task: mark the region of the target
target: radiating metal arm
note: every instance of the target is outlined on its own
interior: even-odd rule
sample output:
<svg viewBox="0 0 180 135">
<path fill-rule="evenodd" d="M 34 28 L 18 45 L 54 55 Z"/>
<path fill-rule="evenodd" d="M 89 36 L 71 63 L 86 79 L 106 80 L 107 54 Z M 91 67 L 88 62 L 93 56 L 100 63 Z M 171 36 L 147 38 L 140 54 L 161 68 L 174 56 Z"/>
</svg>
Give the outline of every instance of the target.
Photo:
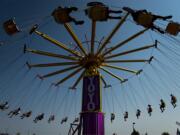
<svg viewBox="0 0 180 135">
<path fill-rule="evenodd" d="M 94 54 L 94 44 L 96 32 L 96 21 L 93 21 L 92 19 L 92 26 L 91 39 L 91 54 Z"/>
<path fill-rule="evenodd" d="M 155 60 L 154 56 L 151 56 L 148 62 L 150 64 L 151 63 L 154 58 Z"/>
<path fill-rule="evenodd" d="M 50 63 L 36 64 L 29 64 L 28 62 L 28 67 L 32 68 L 33 67 L 48 67 L 61 66 L 74 65 L 80 63 L 78 62 L 60 62 L 58 63 Z"/>
<path fill-rule="evenodd" d="M 81 66 L 77 65 L 75 66 L 73 66 L 60 70 L 50 73 L 49 73 L 45 75 L 41 76 L 41 78 L 45 78 L 53 76 L 59 74 L 72 70 L 77 68 Z"/>
<path fill-rule="evenodd" d="M 35 33 L 43 38 L 48 41 L 61 48 L 74 55 L 78 57 L 81 57 L 78 52 L 75 51 L 70 49 L 64 44 L 58 41 L 43 33 L 36 30 L 34 30 Z"/>
<path fill-rule="evenodd" d="M 84 77 L 86 70 L 84 70 L 79 77 L 74 84 L 70 89 L 76 89 L 76 87 L 79 83 L 82 78 Z"/>
<path fill-rule="evenodd" d="M 101 76 L 101 79 L 104 85 L 104 88 L 108 88 L 113 86 L 107 84 L 103 76 Z"/>
<path fill-rule="evenodd" d="M 71 24 L 65 23 L 64 25 L 66 29 L 69 33 L 80 49 L 83 53 L 85 55 L 87 55 L 85 49 L 84 49 L 82 44 L 75 33 L 74 32 L 70 25 Z"/>
<path fill-rule="evenodd" d="M 79 59 L 72 57 L 63 55 L 57 54 L 52 53 L 38 50 L 30 49 L 31 48 L 26 48 L 26 50 L 25 51 L 40 55 L 46 56 L 59 58 L 64 59 L 76 61 Z"/>
<path fill-rule="evenodd" d="M 123 46 L 125 44 L 132 40 L 141 35 L 149 29 L 150 28 L 147 28 L 133 35 L 127 39 L 121 42 L 113 47 L 109 50 L 102 55 L 104 56 L 110 53 L 118 48 Z"/>
<path fill-rule="evenodd" d="M 119 53 L 105 57 L 105 59 L 108 59 L 120 56 L 125 55 L 136 52 L 142 51 L 153 47 L 157 47 L 157 45 L 155 44 L 153 45 L 151 45 L 138 48 L 131 50 Z"/>
<path fill-rule="evenodd" d="M 129 14 L 128 12 L 120 21 L 111 32 L 107 38 L 105 39 L 101 46 L 96 55 L 99 55 L 108 43 L 110 41 L 114 34 L 115 34 L 125 21 Z"/>
<path fill-rule="evenodd" d="M 138 72 L 138 71 L 127 69 L 122 67 L 109 65 L 108 64 L 104 64 L 103 66 L 115 69 L 128 72 L 135 74 L 139 73 Z"/>
<path fill-rule="evenodd" d="M 61 80 L 54 85 L 57 86 L 62 83 L 64 82 L 79 72 L 84 68 L 82 67 L 78 69 L 73 72 Z"/>
<path fill-rule="evenodd" d="M 106 69 L 102 67 L 99 68 L 102 69 L 102 70 L 110 75 L 115 78 L 121 81 L 122 82 L 124 82 L 126 80 L 124 79 L 113 74 L 113 73 Z"/>
<path fill-rule="evenodd" d="M 101 79 L 105 87 L 107 84 L 103 77 L 101 75 Z"/>
<path fill-rule="evenodd" d="M 134 60 L 105 60 L 104 63 L 136 63 L 143 62 L 141 63 L 149 62 L 149 58 L 148 60 L 144 59 L 138 59 Z"/>
</svg>

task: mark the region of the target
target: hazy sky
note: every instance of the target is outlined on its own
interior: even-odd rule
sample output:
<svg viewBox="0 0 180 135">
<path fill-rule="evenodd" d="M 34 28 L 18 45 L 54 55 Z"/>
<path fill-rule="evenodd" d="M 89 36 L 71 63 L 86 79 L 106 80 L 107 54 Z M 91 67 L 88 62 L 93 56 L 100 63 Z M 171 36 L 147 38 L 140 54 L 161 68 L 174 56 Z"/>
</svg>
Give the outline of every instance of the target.
<svg viewBox="0 0 180 135">
<path fill-rule="evenodd" d="M 28 30 L 35 24 L 39 24 L 39 30 L 66 44 L 73 49 L 72 40 L 62 25 L 56 24 L 51 16 L 52 11 L 59 6 L 77 6 L 80 10 L 73 14 L 76 18 L 85 20 L 85 24 L 81 26 L 72 25 L 80 40 L 85 41 L 85 33 L 90 40 L 91 25 L 90 21 L 85 15 L 83 11 L 86 7 L 86 3 L 91 2 L 88 0 L 17 0 L 1 0 L 0 9 L 0 41 L 4 41 L 4 46 L 0 46 L 0 102 L 9 101 L 11 110 L 21 106 L 24 111 L 33 110 L 33 117 L 26 120 L 20 120 L 19 116 L 10 120 L 7 116 L 8 111 L 4 112 L 0 112 L 0 131 L 8 131 L 12 133 L 19 131 L 25 134 L 29 132 L 31 133 L 35 132 L 39 135 L 66 135 L 68 131 L 70 124 L 79 113 L 81 106 L 81 87 L 82 83 L 79 84 L 77 91 L 69 91 L 68 87 L 73 85 L 75 79 L 71 79 L 57 88 L 53 87 L 49 88 L 50 84 L 64 77 L 67 74 L 52 77 L 42 82 L 38 79 L 34 77 L 38 74 L 45 74 L 60 68 L 36 69 L 29 70 L 24 65 L 26 61 L 34 63 L 59 62 L 58 59 L 29 54 L 23 54 L 23 45 L 26 44 L 31 48 L 58 53 L 67 54 L 36 35 L 28 35 Z M 116 70 L 111 70 L 118 75 L 130 78 L 122 87 L 117 80 L 102 72 L 107 82 L 112 85 L 112 88 L 103 90 L 103 109 L 106 119 L 105 118 L 106 135 L 111 135 L 114 131 L 119 135 L 129 135 L 132 131 L 132 123 L 136 121 L 136 128 L 144 135 L 146 131 L 150 135 L 156 135 L 160 134 L 164 131 L 175 134 L 177 127 L 175 122 L 180 120 L 179 115 L 180 111 L 179 104 L 174 110 L 170 103 L 170 94 L 172 93 L 176 95 L 178 99 L 180 98 L 179 74 L 178 70 L 179 64 L 180 49 L 178 45 L 179 41 L 174 39 L 169 36 L 163 36 L 150 30 L 144 34 L 131 42 L 117 51 L 127 50 L 141 46 L 153 44 L 155 39 L 165 44 L 159 46 L 160 51 L 156 49 L 151 49 L 144 52 L 122 57 L 122 59 L 131 59 L 136 58 L 147 59 L 153 56 L 158 60 L 152 62 L 152 65 L 146 64 L 118 64 L 132 69 L 144 69 L 143 75 L 131 77 L 131 74 L 127 74 Z M 178 0 L 104 0 L 100 0 L 111 8 L 117 10 L 125 6 L 137 9 L 145 9 L 159 15 L 173 15 L 173 21 L 180 22 L 180 1 Z M 123 26 L 121 31 L 119 30 L 112 40 L 109 46 L 113 46 L 134 33 L 135 33 L 143 28 L 135 24 L 130 16 Z M 7 36 L 2 27 L 3 22 L 14 17 L 23 32 L 13 36 Z M 107 22 L 98 23 L 96 39 L 99 42 L 104 35 L 106 37 L 109 32 L 118 21 L 116 20 L 110 20 Z M 45 114 L 45 119 L 41 122 L 35 125 L 32 121 L 35 116 L 43 111 Z M 167 110 L 162 114 L 159 109 L 159 101 L 162 97 L 167 103 Z M 154 111 L 152 117 L 149 117 L 146 109 L 148 104 L 152 104 Z M 47 120 L 50 114 L 56 114 L 56 121 L 48 125 Z M 137 108 L 142 109 L 142 115 L 139 120 L 136 119 L 135 114 Z M 111 125 L 110 121 L 110 112 L 116 113 L 116 119 Z M 70 117 L 68 121 L 64 126 L 60 124 L 61 119 L 66 116 Z M 129 111 L 129 119 L 124 123 L 123 116 L 124 111 Z M 160 27 L 165 28 L 168 22 L 158 21 L 157 23 Z M 164 56 L 162 52 L 166 52 Z M 87 46 L 87 44 L 82 45 Z"/>
</svg>

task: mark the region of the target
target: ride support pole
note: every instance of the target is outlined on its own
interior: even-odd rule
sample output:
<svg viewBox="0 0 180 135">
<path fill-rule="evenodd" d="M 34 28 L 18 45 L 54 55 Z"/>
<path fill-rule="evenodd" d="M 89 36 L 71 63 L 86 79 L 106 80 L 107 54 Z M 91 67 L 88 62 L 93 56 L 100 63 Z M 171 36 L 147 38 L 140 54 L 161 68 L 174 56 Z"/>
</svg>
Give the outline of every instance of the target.
<svg viewBox="0 0 180 135">
<path fill-rule="evenodd" d="M 97 75 L 93 76 L 85 76 L 83 79 L 83 90 L 82 97 L 83 95 L 82 102 L 82 110 L 81 114 L 82 122 L 82 134 L 85 135 L 104 135 L 104 114 L 102 111 L 101 85 L 101 79 L 100 75 Z"/>
</svg>

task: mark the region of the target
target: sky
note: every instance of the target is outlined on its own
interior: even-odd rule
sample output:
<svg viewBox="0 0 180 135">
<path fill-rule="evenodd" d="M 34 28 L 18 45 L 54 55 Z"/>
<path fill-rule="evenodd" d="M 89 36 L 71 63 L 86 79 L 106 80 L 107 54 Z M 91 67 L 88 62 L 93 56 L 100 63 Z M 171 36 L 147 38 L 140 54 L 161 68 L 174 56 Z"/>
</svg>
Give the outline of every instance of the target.
<svg viewBox="0 0 180 135">
<path fill-rule="evenodd" d="M 33 63 L 60 62 L 57 59 L 35 55 L 29 53 L 23 54 L 23 47 L 25 43 L 30 48 L 42 50 L 66 55 L 66 52 L 56 47 L 34 34 L 30 35 L 28 33 L 29 29 L 35 24 L 39 24 L 38 30 L 45 33 L 58 40 L 66 44 L 71 48 L 75 45 L 72 39 L 62 25 L 56 23 L 51 16 L 52 11 L 59 6 L 75 6 L 79 8 L 78 12 L 71 14 L 80 20 L 84 20 L 86 23 L 81 26 L 71 25 L 81 41 L 86 41 L 85 34 L 90 40 L 91 30 L 91 21 L 83 12 L 89 0 L 53 0 L 49 1 L 45 0 L 1 0 L 0 9 L 0 40 L 4 43 L 0 48 L 0 103 L 7 101 L 10 103 L 10 110 L 4 112 L 0 112 L 0 131 L 7 131 L 13 134 L 20 131 L 22 134 L 33 133 L 40 135 L 63 135 L 67 134 L 72 121 L 78 116 L 81 109 L 81 103 L 82 81 L 78 86 L 76 91 L 71 91 L 68 89 L 74 82 L 78 75 L 72 78 L 58 87 L 50 87 L 51 83 L 55 82 L 64 77 L 66 74 L 59 75 L 46 79 L 42 81 L 34 77 L 38 74 L 44 74 L 61 69 L 61 67 L 29 69 L 25 66 L 26 61 Z M 151 64 L 144 63 L 122 64 L 118 64 L 115 66 L 123 66 L 132 69 L 143 69 L 143 73 L 138 76 L 114 70 L 110 70 L 118 76 L 128 77 L 129 81 L 121 85 L 119 81 L 106 74 L 101 72 L 108 84 L 113 86 L 107 89 L 102 88 L 103 112 L 105 112 L 105 129 L 106 135 L 110 135 L 115 132 L 119 135 L 129 135 L 132 131 L 132 122 L 136 123 L 135 128 L 142 134 L 148 133 L 150 135 L 160 135 L 164 130 L 173 135 L 178 127 L 175 121 L 180 121 L 179 114 L 180 113 L 179 102 L 175 110 L 170 103 L 170 94 L 173 93 L 179 99 L 180 96 L 179 85 L 180 78 L 178 69 L 180 58 L 179 36 L 174 37 L 167 35 L 162 35 L 157 32 L 149 30 L 147 32 L 123 47 L 115 51 L 116 52 L 133 49 L 139 47 L 153 44 L 155 39 L 162 43 L 155 49 L 150 49 L 146 51 L 121 57 L 121 59 L 147 59 L 154 55 L 155 59 Z M 112 0 L 100 0 L 114 10 L 122 9 L 122 7 L 127 6 L 136 9 L 145 9 L 155 14 L 162 15 L 173 15 L 172 21 L 180 22 L 180 15 L 179 0 Z M 130 15 L 120 30 L 116 34 L 108 45 L 111 47 L 144 28 L 135 24 Z M 102 37 L 106 37 L 119 20 L 109 20 L 106 22 L 97 22 L 97 28 L 96 41 L 100 41 Z M 12 36 L 8 36 L 3 29 L 2 23 L 11 18 L 15 18 L 17 24 L 21 28 L 22 32 Z M 33 110 L 33 116 L 29 119 L 21 120 L 17 117 L 11 119 L 7 117 L 7 112 L 20 106 L 24 112 L 29 110 Z M 36 124 L 32 122 L 34 117 L 43 112 L 45 113 L 45 120 Z M 164 113 L 160 113 L 159 104 L 161 98 L 165 100 L 167 107 Z M 148 104 L 152 104 L 153 108 L 153 112 L 152 117 L 149 117 L 146 109 Z M 52 113 L 56 116 L 56 121 L 51 124 L 46 123 L 48 118 Z M 169 22 L 157 21 L 156 25 L 164 29 Z M 136 109 L 140 109 L 143 113 L 138 121 L 135 116 Z M 123 112 L 129 111 L 129 117 L 126 123 L 123 119 Z M 114 112 L 117 117 L 113 123 L 110 122 L 110 113 Z M 64 116 L 68 116 L 68 122 L 62 125 L 59 123 Z M 88 49 L 88 46 L 85 42 L 84 46 Z"/>
</svg>

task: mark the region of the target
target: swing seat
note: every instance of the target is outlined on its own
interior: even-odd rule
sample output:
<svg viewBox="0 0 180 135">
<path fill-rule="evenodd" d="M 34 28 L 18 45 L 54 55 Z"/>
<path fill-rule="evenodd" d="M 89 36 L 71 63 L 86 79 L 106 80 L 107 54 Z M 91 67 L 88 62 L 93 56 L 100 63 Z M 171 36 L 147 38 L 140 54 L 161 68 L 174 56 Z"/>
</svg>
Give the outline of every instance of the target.
<svg viewBox="0 0 180 135">
<path fill-rule="evenodd" d="M 94 6 L 99 5 L 103 6 L 105 5 L 101 2 L 95 1 L 93 2 L 91 2 L 87 3 L 87 6 Z"/>
<path fill-rule="evenodd" d="M 175 99 L 174 97 L 173 102 L 176 103 L 177 101 L 176 97 Z"/>
<path fill-rule="evenodd" d="M 32 112 L 28 112 L 27 114 L 26 112 L 26 117 L 30 117 L 32 114 Z"/>
<path fill-rule="evenodd" d="M 61 124 L 66 123 L 68 119 L 66 116 L 65 119 L 64 117 L 61 121 Z"/>
<path fill-rule="evenodd" d="M 18 27 L 13 19 L 11 19 L 3 23 L 4 30 L 5 30 L 8 35 L 13 35 L 21 31 L 19 29 Z"/>
<path fill-rule="evenodd" d="M 88 17 L 94 21 L 106 21 L 108 18 L 108 7 L 103 6 L 99 5 L 95 5 L 97 6 L 90 7 L 90 8 L 86 10 L 86 14 L 88 14 Z"/>
<path fill-rule="evenodd" d="M 153 22 L 153 16 L 151 14 L 147 13 L 142 13 L 140 14 L 139 14 L 137 18 L 137 22 L 138 24 L 148 28 L 152 26 Z"/>
<path fill-rule="evenodd" d="M 166 32 L 172 35 L 177 36 L 180 30 L 180 24 L 174 22 L 170 22 L 167 26 L 166 28 Z"/>
<path fill-rule="evenodd" d="M 55 116 L 54 115 L 50 117 L 51 121 L 54 121 L 55 120 Z"/>
<path fill-rule="evenodd" d="M 148 112 L 151 113 L 152 111 L 152 109 L 149 109 Z"/>
<path fill-rule="evenodd" d="M 75 123 L 79 122 L 79 118 L 74 118 L 76 119 L 72 122 Z"/>
<path fill-rule="evenodd" d="M 68 13 L 67 9 L 57 8 L 59 9 L 55 9 L 52 14 L 52 15 L 57 23 L 58 23 L 62 24 L 67 23 L 71 21 L 71 18 Z"/>
<path fill-rule="evenodd" d="M 115 114 L 112 113 L 111 116 L 111 121 L 115 120 Z"/>
<path fill-rule="evenodd" d="M 160 106 L 161 108 L 165 108 L 167 106 L 165 104 L 161 104 Z"/>
<path fill-rule="evenodd" d="M 53 115 L 51 115 L 48 120 L 48 123 L 50 123 L 55 120 L 55 116 Z"/>
</svg>

